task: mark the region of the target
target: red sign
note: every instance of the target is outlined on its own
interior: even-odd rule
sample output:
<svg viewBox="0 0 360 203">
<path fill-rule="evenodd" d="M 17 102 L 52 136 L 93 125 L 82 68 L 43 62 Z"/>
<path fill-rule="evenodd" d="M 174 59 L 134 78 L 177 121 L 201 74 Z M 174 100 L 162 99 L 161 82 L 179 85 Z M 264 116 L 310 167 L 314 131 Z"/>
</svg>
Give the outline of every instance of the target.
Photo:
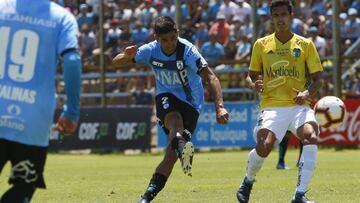
<svg viewBox="0 0 360 203">
<path fill-rule="evenodd" d="M 350 100 L 346 100 L 344 101 L 346 108 L 346 112 L 343 124 L 335 129 L 330 129 L 322 128 L 320 129 L 321 133 L 318 141 L 319 145 L 328 146 L 353 146 L 360 145 L 360 99 L 352 99 Z M 291 145 L 298 145 L 299 141 L 292 135 L 290 142 Z"/>
</svg>

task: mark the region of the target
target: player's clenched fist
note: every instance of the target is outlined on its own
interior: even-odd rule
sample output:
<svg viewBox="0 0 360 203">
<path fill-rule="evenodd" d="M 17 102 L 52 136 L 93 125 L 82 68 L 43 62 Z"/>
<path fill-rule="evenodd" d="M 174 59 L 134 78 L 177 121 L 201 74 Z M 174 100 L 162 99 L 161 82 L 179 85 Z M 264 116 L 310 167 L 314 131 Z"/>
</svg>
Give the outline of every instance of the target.
<svg viewBox="0 0 360 203">
<path fill-rule="evenodd" d="M 134 58 L 138 48 L 137 47 L 136 45 L 132 45 L 134 46 L 129 46 L 125 48 L 124 55 L 125 58 L 132 59 Z"/>
<path fill-rule="evenodd" d="M 220 107 L 222 108 L 217 109 L 216 114 L 216 119 L 219 124 L 224 124 L 228 123 L 229 117 L 229 115 L 227 111 L 224 107 Z"/>
<path fill-rule="evenodd" d="M 263 84 L 263 80 L 261 75 L 259 75 L 258 78 L 254 83 L 254 88 L 256 92 L 261 93 L 263 92 L 264 85 Z"/>
</svg>

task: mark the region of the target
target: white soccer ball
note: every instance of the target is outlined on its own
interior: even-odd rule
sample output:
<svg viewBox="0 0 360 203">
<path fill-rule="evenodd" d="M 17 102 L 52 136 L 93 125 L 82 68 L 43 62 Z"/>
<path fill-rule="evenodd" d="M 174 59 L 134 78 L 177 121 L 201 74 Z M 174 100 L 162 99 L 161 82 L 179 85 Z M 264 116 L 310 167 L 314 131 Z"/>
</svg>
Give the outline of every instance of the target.
<svg viewBox="0 0 360 203">
<path fill-rule="evenodd" d="M 333 96 L 326 96 L 322 98 L 315 104 L 314 109 L 315 113 L 315 117 L 320 126 L 324 127 L 325 128 L 335 128 L 341 125 L 344 119 L 346 110 L 345 106 L 342 100 L 337 97 Z"/>
</svg>

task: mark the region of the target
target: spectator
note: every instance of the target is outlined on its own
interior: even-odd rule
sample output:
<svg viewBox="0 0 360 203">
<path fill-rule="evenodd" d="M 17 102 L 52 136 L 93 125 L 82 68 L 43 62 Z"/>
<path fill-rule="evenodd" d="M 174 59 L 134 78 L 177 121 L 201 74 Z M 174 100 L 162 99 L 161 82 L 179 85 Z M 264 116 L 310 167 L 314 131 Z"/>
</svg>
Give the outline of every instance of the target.
<svg viewBox="0 0 360 203">
<path fill-rule="evenodd" d="M 322 0 L 313 0 L 312 3 L 312 5 L 311 5 L 313 9 L 317 10 L 320 15 L 324 15 L 326 12 L 325 13 L 326 9 L 326 2 Z"/>
<path fill-rule="evenodd" d="M 167 0 L 166 2 L 165 0 L 165 4 L 161 12 L 161 15 L 164 16 L 169 16 L 174 19 L 175 19 L 175 7 L 171 0 Z"/>
<path fill-rule="evenodd" d="M 143 25 L 142 21 L 137 21 L 135 24 L 135 28 L 133 30 L 131 34 L 131 41 L 135 43 L 137 46 L 141 46 L 142 44 L 146 43 L 150 36 L 150 31 Z"/>
<path fill-rule="evenodd" d="M 216 18 L 217 20 L 211 27 L 209 31 L 209 34 L 217 34 L 218 36 L 218 42 L 223 45 L 227 43 L 230 33 L 230 28 L 229 24 L 225 21 L 225 15 L 221 13 L 218 13 Z"/>
<path fill-rule="evenodd" d="M 152 7 L 152 0 L 143 0 L 144 3 L 139 6 L 136 10 L 135 12 L 135 16 L 137 16 L 137 19 L 140 20 L 147 29 L 151 27 L 151 23 L 155 20 L 156 16 L 158 16 L 156 9 Z"/>
<path fill-rule="evenodd" d="M 162 0 L 160 0 L 155 3 L 155 8 L 157 12 L 156 11 L 157 15 L 156 17 L 162 16 L 161 15 L 161 13 L 164 7 L 164 4 Z"/>
<path fill-rule="evenodd" d="M 298 19 L 300 18 L 293 17 L 291 27 L 291 31 L 301 36 L 305 36 L 304 33 L 305 29 L 304 28 L 305 26 L 302 20 Z"/>
<path fill-rule="evenodd" d="M 136 82 L 136 89 L 130 93 L 133 101 L 132 103 L 136 105 L 152 105 L 153 103 L 153 97 L 151 93 L 147 91 L 146 90 L 146 82 L 145 78 L 141 79 L 140 77 Z"/>
<path fill-rule="evenodd" d="M 250 19 L 251 12 L 252 8 L 251 7 L 248 3 L 243 0 L 235 0 L 236 4 L 237 2 L 238 7 L 235 12 L 235 17 L 237 17 L 241 20 L 239 21 L 244 21 L 245 18 L 249 18 Z"/>
<path fill-rule="evenodd" d="M 108 1 L 110 2 L 104 3 L 104 21 L 107 22 L 111 21 L 114 17 L 114 11 L 116 7 L 116 3 L 115 5 L 112 1 Z"/>
<path fill-rule="evenodd" d="M 223 3 L 221 5 L 217 14 L 218 16 L 221 12 L 222 15 L 225 15 L 225 19 L 227 22 L 231 22 L 233 17 L 235 16 L 236 10 L 237 10 L 239 6 L 235 3 L 233 1 L 227 0 L 223 0 Z M 216 19 L 217 21 L 217 18 Z"/>
<path fill-rule="evenodd" d="M 258 9 L 257 12 L 258 18 L 258 24 L 263 25 L 258 27 L 258 35 L 256 36 L 261 37 L 265 36 L 268 34 L 266 30 L 268 28 L 266 27 L 272 24 L 272 23 L 269 18 L 267 12 L 264 12 L 263 8 L 262 10 Z M 242 30 L 243 28 L 247 28 L 246 32 L 246 36 L 247 34 L 249 38 L 253 38 L 251 37 L 252 35 L 252 23 L 250 23 L 250 19 L 248 16 L 245 20 L 243 27 L 242 25 Z M 251 36 L 249 36 L 250 34 Z"/>
<path fill-rule="evenodd" d="M 209 21 L 215 21 L 216 19 L 217 13 L 219 12 L 221 4 L 222 4 L 222 0 L 216 0 L 212 2 L 209 7 Z"/>
<path fill-rule="evenodd" d="M 99 13 L 99 6 L 100 8 L 99 2 L 101 1 L 97 0 L 85 0 L 85 1 L 88 6 L 89 6 L 89 11 L 92 10 L 90 11 L 94 13 L 94 15 L 98 15 Z M 81 0 L 83 1 L 84 1 L 84 0 Z"/>
<path fill-rule="evenodd" d="M 95 15 L 91 12 L 89 12 L 89 9 L 87 4 L 81 4 L 80 7 L 80 12 L 78 16 L 77 17 L 78 26 L 81 28 L 84 24 L 89 25 L 87 26 L 91 28 L 95 21 L 94 16 Z"/>
<path fill-rule="evenodd" d="M 324 32 L 324 36 L 322 36 L 326 39 L 331 39 L 332 37 L 332 18 L 333 12 L 331 8 L 328 10 L 327 11 L 325 17 Z"/>
<path fill-rule="evenodd" d="M 311 17 L 307 20 L 306 24 L 309 26 L 314 26 L 318 27 L 320 23 L 320 15 L 318 10 L 314 9 L 312 9 Z"/>
<path fill-rule="evenodd" d="M 119 20 L 115 18 L 113 19 L 112 19 L 110 23 L 110 27 L 107 33 L 106 32 L 105 43 L 108 48 L 109 44 L 116 43 L 119 39 L 122 32 L 122 30 L 118 27 L 119 23 Z"/>
<path fill-rule="evenodd" d="M 202 23 L 197 24 L 198 26 L 196 30 L 195 37 L 195 44 L 198 49 L 207 41 L 209 41 L 209 31 L 205 22 L 200 22 Z"/>
<path fill-rule="evenodd" d="M 92 31 L 91 32 L 88 24 L 83 24 L 81 28 L 81 32 L 79 37 L 80 53 L 81 56 L 84 62 L 85 61 L 91 60 L 92 54 L 92 52 L 97 46 L 95 34 Z"/>
<path fill-rule="evenodd" d="M 195 31 L 192 26 L 192 21 L 190 17 L 188 17 L 182 26 L 182 29 L 180 31 L 180 37 L 184 38 L 185 39 L 186 39 L 192 43 L 194 43 L 196 39 L 195 32 Z"/>
<path fill-rule="evenodd" d="M 351 43 L 355 42 L 358 38 L 360 35 L 360 19 L 358 18 L 357 17 L 358 14 L 356 9 L 354 8 L 350 8 L 348 11 L 348 18 L 345 22 L 345 38 L 351 41 Z"/>
<path fill-rule="evenodd" d="M 245 35 L 242 35 L 238 44 L 238 48 L 235 57 L 235 59 L 240 61 L 242 63 L 248 63 L 250 59 L 251 47 L 251 45 L 248 39 Z"/>
<path fill-rule="evenodd" d="M 243 22 L 243 25 L 241 27 L 241 31 L 242 35 L 244 35 L 249 39 L 251 39 L 253 36 L 253 27 L 250 21 L 250 18 L 248 17 L 246 17 Z M 268 19 L 260 17 L 262 18 L 260 19 L 263 19 L 264 24 L 266 24 L 266 22 L 271 22 L 266 20 Z"/>
<path fill-rule="evenodd" d="M 199 21 L 195 22 L 196 23 L 204 22 L 208 23 L 209 21 L 210 16 L 209 9 L 209 0 L 204 0 L 201 6 L 198 6 L 198 11 L 200 14 L 200 16 Z"/>
<path fill-rule="evenodd" d="M 355 8 L 357 11 L 358 12 L 358 16 L 356 16 L 360 18 L 360 0 L 354 0 L 351 5 L 351 8 Z"/>
<path fill-rule="evenodd" d="M 224 59 L 225 54 L 224 49 L 224 48 L 218 41 L 218 35 L 214 33 L 211 33 L 209 36 L 210 40 L 202 45 L 200 52 L 203 56 L 209 63 L 210 67 L 217 65 L 219 65 L 219 62 Z"/>
<path fill-rule="evenodd" d="M 346 97 L 347 98 L 351 99 L 360 98 L 360 83 L 359 78 L 357 74 L 352 74 L 348 75 L 347 80 L 345 80 L 345 87 L 343 91 L 343 93 Z"/>
<path fill-rule="evenodd" d="M 348 14 L 343 12 L 339 14 L 339 21 L 340 31 L 340 35 L 341 41 L 344 43 L 345 42 L 347 38 L 346 29 L 345 23 L 346 21 L 348 16 L 346 15 Z"/>
<path fill-rule="evenodd" d="M 234 16 L 233 22 L 230 26 L 230 38 L 235 38 L 237 41 L 243 33 L 242 34 L 241 25 L 241 21 L 239 17 L 237 15 L 235 18 Z"/>
<path fill-rule="evenodd" d="M 233 37 L 230 37 L 229 42 L 224 48 L 225 54 L 225 59 L 228 60 L 234 60 L 235 58 L 235 56 L 237 52 L 237 39 Z"/>
<path fill-rule="evenodd" d="M 115 11 L 114 12 L 114 18 L 115 18 L 119 21 L 119 25 L 120 24 L 126 23 L 123 21 L 128 21 L 130 20 L 133 13 L 131 9 L 127 8 L 126 7 L 126 2 L 128 1 L 122 0 L 118 0 L 117 2 L 117 6 Z"/>
<path fill-rule="evenodd" d="M 122 31 L 119 38 L 120 38 L 121 42 L 122 41 L 130 42 L 131 41 L 131 37 L 130 26 L 128 22 L 121 25 L 123 26 L 121 27 Z"/>
<path fill-rule="evenodd" d="M 310 26 L 309 33 L 310 37 L 308 38 L 311 39 L 314 43 L 314 44 L 318 51 L 320 58 L 324 58 L 326 55 L 326 42 L 324 38 L 318 35 L 318 28 L 314 26 L 312 26 L 311 28 Z"/>
<path fill-rule="evenodd" d="M 185 0 L 185 4 L 182 4 L 182 13 L 183 11 L 182 17 L 183 21 L 189 18 L 191 19 L 192 23 L 192 25 L 194 25 L 199 22 L 200 22 L 201 18 L 201 14 L 202 10 L 201 8 L 202 4 L 200 7 L 198 0 Z"/>
</svg>

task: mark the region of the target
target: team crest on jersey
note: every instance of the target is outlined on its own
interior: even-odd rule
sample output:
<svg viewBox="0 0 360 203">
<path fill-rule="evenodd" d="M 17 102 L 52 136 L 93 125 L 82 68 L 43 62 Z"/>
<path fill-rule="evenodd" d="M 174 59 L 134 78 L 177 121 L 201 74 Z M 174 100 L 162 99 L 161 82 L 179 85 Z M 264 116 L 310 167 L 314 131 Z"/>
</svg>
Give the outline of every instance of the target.
<svg viewBox="0 0 360 203">
<path fill-rule="evenodd" d="M 294 48 L 293 51 L 293 56 L 297 58 L 300 57 L 301 52 L 299 48 Z"/>
<path fill-rule="evenodd" d="M 179 61 L 176 61 L 176 65 L 178 70 L 182 70 L 183 68 L 183 63 L 180 59 Z"/>
</svg>

